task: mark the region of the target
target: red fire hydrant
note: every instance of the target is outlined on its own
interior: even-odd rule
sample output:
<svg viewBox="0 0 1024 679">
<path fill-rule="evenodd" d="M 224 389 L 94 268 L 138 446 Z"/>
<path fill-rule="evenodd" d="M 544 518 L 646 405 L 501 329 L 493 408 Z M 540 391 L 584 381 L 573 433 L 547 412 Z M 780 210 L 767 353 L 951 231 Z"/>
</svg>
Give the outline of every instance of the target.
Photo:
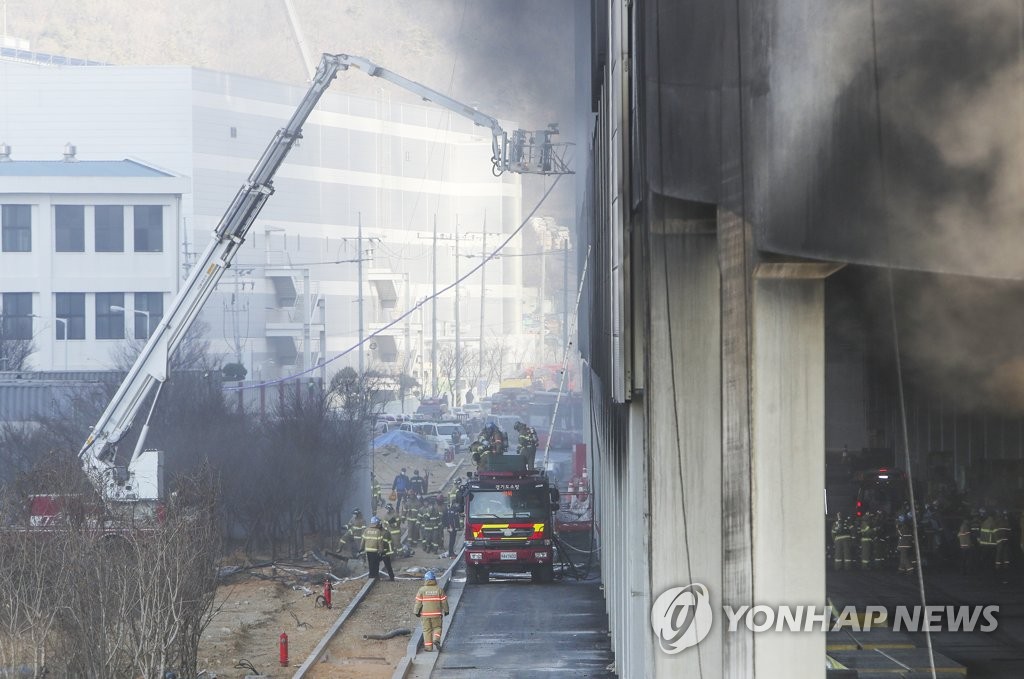
<svg viewBox="0 0 1024 679">
<path fill-rule="evenodd" d="M 325 602 L 325 608 L 330 609 L 332 608 L 332 604 L 331 597 L 332 589 L 331 584 L 329 579 L 325 579 L 323 587 L 323 594 Z"/>
<path fill-rule="evenodd" d="M 289 663 L 288 652 L 288 638 L 286 633 L 282 632 L 279 638 L 279 659 L 281 667 L 287 667 Z"/>
</svg>

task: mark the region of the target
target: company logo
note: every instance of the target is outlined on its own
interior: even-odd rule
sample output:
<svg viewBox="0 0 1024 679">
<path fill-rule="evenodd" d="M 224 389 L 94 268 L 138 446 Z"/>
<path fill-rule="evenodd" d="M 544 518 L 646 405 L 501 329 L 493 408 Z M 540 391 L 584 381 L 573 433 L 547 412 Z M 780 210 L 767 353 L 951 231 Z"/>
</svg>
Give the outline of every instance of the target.
<svg viewBox="0 0 1024 679">
<path fill-rule="evenodd" d="M 706 587 L 697 582 L 684 587 L 676 587 L 665 591 L 655 600 L 651 613 L 651 623 L 663 652 L 670 654 L 676 654 L 701 642 L 708 634 L 712 626 L 713 616 L 709 595 Z"/>
<path fill-rule="evenodd" d="M 862 610 L 849 605 L 840 610 L 827 606 L 769 606 L 760 604 L 752 606 L 722 606 L 726 621 L 723 625 L 723 632 L 734 633 L 742 626 L 753 632 L 809 632 L 868 631 L 874 627 L 885 627 L 897 632 L 993 632 L 998 626 L 999 606 L 897 606 L 891 610 L 880 606 L 868 606 Z M 662 651 L 668 654 L 675 654 L 698 644 L 709 634 L 713 621 L 713 615 L 707 588 L 698 582 L 687 586 L 667 589 L 655 600 L 651 612 L 651 623 Z"/>
</svg>

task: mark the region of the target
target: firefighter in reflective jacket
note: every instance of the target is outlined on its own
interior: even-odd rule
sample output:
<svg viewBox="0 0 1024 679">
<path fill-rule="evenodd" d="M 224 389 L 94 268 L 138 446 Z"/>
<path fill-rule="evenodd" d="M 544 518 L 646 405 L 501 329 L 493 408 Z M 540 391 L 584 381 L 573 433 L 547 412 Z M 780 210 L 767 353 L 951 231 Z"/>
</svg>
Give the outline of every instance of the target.
<svg viewBox="0 0 1024 679">
<path fill-rule="evenodd" d="M 360 509 L 356 508 L 353 512 L 352 516 L 348 524 L 342 526 L 342 531 L 339 541 L 339 552 L 344 554 L 347 546 L 352 558 L 358 558 L 360 550 L 360 543 L 365 527 L 365 522 L 362 516 Z"/>
<path fill-rule="evenodd" d="M 995 529 L 993 532 L 993 538 L 995 542 L 995 567 L 998 572 L 1009 569 L 1009 544 L 1012 532 L 1011 529 L 1008 511 L 1003 510 L 996 516 L 995 523 Z"/>
<path fill-rule="evenodd" d="M 853 527 L 850 521 L 840 513 L 837 513 L 832 529 L 833 546 L 834 556 L 834 569 L 838 571 L 842 569 L 846 570 L 850 569 L 854 560 L 853 553 Z"/>
<path fill-rule="evenodd" d="M 383 526 L 378 516 L 372 516 L 370 522 L 370 526 L 364 529 L 361 541 L 361 550 L 366 552 L 369 571 L 368 579 L 374 580 L 378 577 L 380 564 L 383 564 L 391 582 L 395 580 L 390 558 L 392 552 L 391 539 L 389 530 Z"/>
<path fill-rule="evenodd" d="M 914 547 L 912 525 L 910 519 L 907 515 L 900 515 L 897 523 L 899 563 L 898 570 L 899 574 L 911 574 L 914 569 L 915 562 L 912 551 Z"/>
<path fill-rule="evenodd" d="M 534 469 L 534 463 L 539 441 L 539 439 L 535 429 L 522 422 L 515 422 L 514 429 L 519 434 L 518 445 L 518 452 L 526 461 L 527 468 Z"/>
<path fill-rule="evenodd" d="M 393 504 L 386 504 L 387 515 L 383 521 L 384 526 L 388 529 L 391 539 L 391 545 L 393 550 L 400 550 L 402 545 L 401 536 L 402 529 L 401 526 L 401 517 L 396 514 Z"/>
<path fill-rule="evenodd" d="M 958 533 L 958 539 L 960 555 L 959 568 L 960 575 L 967 575 L 973 570 L 974 556 L 974 539 L 972 535 L 971 522 L 970 517 L 965 517 L 960 526 Z"/>
<path fill-rule="evenodd" d="M 877 534 L 877 530 L 874 524 L 873 518 L 870 512 L 865 512 L 861 518 L 859 527 L 861 562 L 861 569 L 866 570 L 871 568 L 873 564 L 872 557 L 872 548 Z"/>
<path fill-rule="evenodd" d="M 427 571 L 424 575 L 425 584 L 417 591 L 414 607 L 414 615 L 421 618 L 423 633 L 423 643 L 426 651 L 440 651 L 442 631 L 442 616 L 447 616 L 449 612 L 446 593 L 438 585 L 433 571 Z"/>
<path fill-rule="evenodd" d="M 410 495 L 406 501 L 405 517 L 408 534 L 408 541 L 410 545 L 417 546 L 421 538 L 421 511 L 419 499 L 416 495 Z"/>
</svg>

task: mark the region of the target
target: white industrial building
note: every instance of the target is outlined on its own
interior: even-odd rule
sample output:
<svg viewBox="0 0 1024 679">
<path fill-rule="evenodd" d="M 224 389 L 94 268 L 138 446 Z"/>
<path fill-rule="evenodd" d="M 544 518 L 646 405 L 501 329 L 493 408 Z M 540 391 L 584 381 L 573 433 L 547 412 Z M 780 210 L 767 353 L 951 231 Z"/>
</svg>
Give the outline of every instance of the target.
<svg viewBox="0 0 1024 679">
<path fill-rule="evenodd" d="M 37 351 L 28 359 L 32 368 L 54 370 L 97 370 L 109 368 L 126 337 L 146 339 L 162 316 L 164 307 L 177 291 L 180 271 L 180 213 L 182 196 L 188 192 L 187 179 L 132 160 L 79 162 L 68 147 L 63 161 L 9 161 L 6 147 L 0 146 L 0 316 L 5 340 L 32 340 Z M 0 370 L 14 367 L 0 364 Z"/>
<path fill-rule="evenodd" d="M 379 329 L 433 292 L 444 287 L 474 266 L 522 222 L 520 180 L 517 175 L 492 176 L 490 132 L 435 106 L 392 102 L 392 86 L 384 83 L 376 99 L 344 94 L 346 79 L 368 77 L 358 72 L 339 77 L 306 123 L 302 140 L 285 161 L 274 182 L 276 190 L 250 232 L 246 244 L 203 313 L 213 350 L 227 361 L 240 360 L 249 370 L 249 380 L 273 380 L 327 363 L 326 377 L 344 365 L 358 366 L 359 308 L 363 306 L 363 335 Z M 116 276 L 141 279 L 154 289 L 170 293 L 180 280 L 277 129 L 285 123 L 307 88 L 189 67 L 126 67 L 102 65 L 53 65 L 54 59 L 21 52 L 16 58 L 0 58 L 0 141 L 9 145 L 10 167 L 29 161 L 60 161 L 66 143 L 75 144 L 79 163 L 137 158 L 167 174 L 164 249 L 157 264 L 148 252 L 117 271 Z M 459 289 L 461 343 L 476 347 L 481 338 L 502 338 L 526 362 L 537 339 L 523 332 L 520 257 L 489 261 L 483 286 L 478 273 Z M 455 289 L 442 294 L 435 308 L 431 303 L 364 345 L 364 366 L 411 373 L 430 385 L 431 340 L 436 331 L 439 346 L 455 343 Z M 31 271 L 0 258 L 0 293 L 30 290 L 41 297 L 32 314 L 55 319 L 54 292 L 72 283 L 40 263 L 66 260 L 42 234 L 37 263 Z M 39 181 L 39 228 L 50 232 L 56 204 L 70 195 L 44 187 L 43 177 L 21 176 L 15 192 L 9 178 L 0 174 L 0 204 L 24 204 L 25 185 Z M 103 349 L 68 350 L 66 367 L 62 348 L 46 341 L 32 361 L 35 369 L 97 369 Z M 96 291 L 109 284 L 110 255 L 86 250 L 75 255 L 82 264 L 74 273 L 75 290 Z M 130 204 L 116 176 L 109 181 L 81 186 L 79 205 Z M 132 299 L 125 299 L 128 335 L 145 319 Z M 86 208 L 86 229 L 96 212 Z M 519 251 L 518 238 L 505 252 Z"/>
</svg>

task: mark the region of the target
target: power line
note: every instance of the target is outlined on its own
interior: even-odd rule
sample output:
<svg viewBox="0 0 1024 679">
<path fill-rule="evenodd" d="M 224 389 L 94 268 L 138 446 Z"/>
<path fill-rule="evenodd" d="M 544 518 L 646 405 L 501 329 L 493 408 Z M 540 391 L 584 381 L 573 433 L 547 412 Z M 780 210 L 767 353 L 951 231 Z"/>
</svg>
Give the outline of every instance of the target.
<svg viewBox="0 0 1024 679">
<path fill-rule="evenodd" d="M 475 265 L 465 274 L 443 288 L 419 301 L 404 313 L 374 332 L 367 335 L 361 341 L 339 353 L 331 359 L 324 361 L 322 365 L 333 362 L 360 348 L 364 344 L 397 324 L 421 308 L 426 303 L 454 288 L 480 270 L 490 260 L 496 258 L 501 251 L 523 230 L 557 185 L 562 175 L 557 175 L 554 182 L 544 193 L 538 202 L 514 231 L 510 233 L 504 241 L 481 262 Z M 256 384 L 237 387 L 224 387 L 223 391 L 242 391 L 286 382 L 321 369 L 321 364 L 288 376 Z"/>
</svg>

